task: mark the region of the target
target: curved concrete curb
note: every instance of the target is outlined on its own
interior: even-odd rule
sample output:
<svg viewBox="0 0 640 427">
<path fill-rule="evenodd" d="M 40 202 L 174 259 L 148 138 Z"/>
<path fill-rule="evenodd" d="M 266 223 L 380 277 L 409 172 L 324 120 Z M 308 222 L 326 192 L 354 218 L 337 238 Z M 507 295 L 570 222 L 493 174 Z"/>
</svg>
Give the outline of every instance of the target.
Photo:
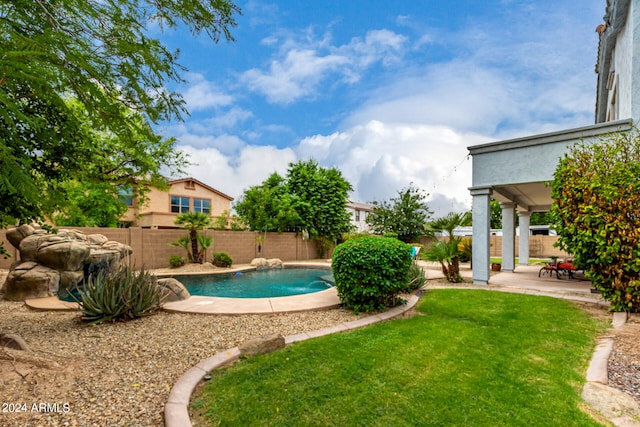
<svg viewBox="0 0 640 427">
<path fill-rule="evenodd" d="M 189 402 L 194 389 L 204 376 L 214 369 L 239 359 L 240 351 L 237 346 L 219 353 L 199 363 L 184 373 L 176 382 L 171 391 L 164 410 L 164 423 L 166 427 L 188 427 L 192 426 L 188 411 Z M 420 298 L 412 294 L 405 305 L 393 308 L 382 313 L 357 320 L 318 330 L 298 334 L 285 337 L 285 344 L 287 345 L 313 338 L 363 327 L 375 323 L 398 317 L 414 307 Z"/>
<path fill-rule="evenodd" d="M 608 361 L 612 351 L 614 342 L 612 338 L 604 337 L 598 344 L 587 369 L 586 382 L 583 388 L 582 397 L 584 401 L 603 415 L 616 426 L 623 427 L 640 427 L 640 423 L 633 417 L 640 417 L 640 406 L 632 397 L 623 392 L 608 385 Z M 612 322 L 612 328 L 616 329 L 622 327 L 626 323 L 628 315 L 624 312 L 614 312 Z"/>
</svg>

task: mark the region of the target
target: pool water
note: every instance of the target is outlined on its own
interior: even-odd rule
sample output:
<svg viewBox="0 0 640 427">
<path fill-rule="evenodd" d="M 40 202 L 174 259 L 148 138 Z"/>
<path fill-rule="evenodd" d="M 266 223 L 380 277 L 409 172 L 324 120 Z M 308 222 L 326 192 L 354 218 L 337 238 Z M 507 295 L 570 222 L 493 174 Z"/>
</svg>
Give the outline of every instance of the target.
<svg viewBox="0 0 640 427">
<path fill-rule="evenodd" d="M 236 298 L 263 298 L 289 296 L 316 292 L 328 289 L 334 286 L 333 276 L 330 269 L 304 268 L 286 268 L 284 269 L 277 269 L 208 275 L 195 275 L 173 276 L 178 280 L 183 283 L 191 295 Z"/>
</svg>

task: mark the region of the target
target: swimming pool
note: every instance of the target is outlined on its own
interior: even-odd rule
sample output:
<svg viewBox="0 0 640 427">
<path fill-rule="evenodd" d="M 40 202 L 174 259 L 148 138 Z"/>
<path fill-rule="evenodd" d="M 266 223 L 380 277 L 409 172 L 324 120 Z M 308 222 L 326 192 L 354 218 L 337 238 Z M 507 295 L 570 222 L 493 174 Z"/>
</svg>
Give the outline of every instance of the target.
<svg viewBox="0 0 640 427">
<path fill-rule="evenodd" d="M 306 268 L 290 268 L 265 270 L 203 275 L 182 275 L 173 277 L 183 283 L 191 295 L 233 298 L 269 298 L 305 294 L 322 291 L 335 286 L 331 270 L 324 268 Z"/>
</svg>

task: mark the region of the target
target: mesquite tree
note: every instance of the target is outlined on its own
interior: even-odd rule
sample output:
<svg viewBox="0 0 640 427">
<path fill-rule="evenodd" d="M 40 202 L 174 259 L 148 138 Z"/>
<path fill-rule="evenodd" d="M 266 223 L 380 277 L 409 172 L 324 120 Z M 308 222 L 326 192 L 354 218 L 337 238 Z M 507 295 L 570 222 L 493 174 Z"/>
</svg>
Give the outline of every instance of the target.
<svg viewBox="0 0 640 427">
<path fill-rule="evenodd" d="M 137 183 L 183 164 L 183 159 L 173 139 L 161 137 L 152 126 L 169 119 L 181 119 L 186 113 L 182 97 L 166 89 L 169 82 L 182 82 L 181 73 L 184 69 L 177 61 L 177 53 L 169 50 L 146 29 L 149 24 L 163 28 L 187 27 L 195 34 L 204 33 L 216 42 L 221 38 L 232 40 L 229 29 L 236 25 L 234 17 L 240 10 L 229 0 L 13 0 L 0 2 L 0 143 L 0 226 L 39 219 L 54 212 L 58 212 L 67 205 L 65 183 L 70 179 L 118 184 Z"/>
</svg>

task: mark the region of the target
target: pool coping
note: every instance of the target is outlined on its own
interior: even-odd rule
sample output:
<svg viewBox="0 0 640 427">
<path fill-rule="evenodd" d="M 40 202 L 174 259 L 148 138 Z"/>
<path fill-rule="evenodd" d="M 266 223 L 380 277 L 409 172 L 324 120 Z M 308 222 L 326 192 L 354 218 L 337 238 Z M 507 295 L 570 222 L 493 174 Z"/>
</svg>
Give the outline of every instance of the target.
<svg viewBox="0 0 640 427">
<path fill-rule="evenodd" d="M 231 315 L 254 314 L 267 314 L 324 310 L 334 309 L 341 305 L 336 288 L 332 288 L 314 293 L 283 297 L 263 298 L 232 298 L 192 296 L 184 300 L 162 303 L 161 309 L 168 312 L 200 314 Z M 24 301 L 28 307 L 35 310 L 50 310 L 73 311 L 79 309 L 79 304 L 72 302 L 61 301 L 57 296 L 52 297 L 28 299 Z M 159 277 L 172 277 L 186 275 L 220 274 L 256 270 L 255 266 L 243 265 L 235 268 L 207 271 L 188 272 L 165 269 L 159 269 L 151 272 Z M 326 261 L 297 261 L 283 263 L 283 267 L 320 267 L 330 269 L 330 263 Z"/>
</svg>

